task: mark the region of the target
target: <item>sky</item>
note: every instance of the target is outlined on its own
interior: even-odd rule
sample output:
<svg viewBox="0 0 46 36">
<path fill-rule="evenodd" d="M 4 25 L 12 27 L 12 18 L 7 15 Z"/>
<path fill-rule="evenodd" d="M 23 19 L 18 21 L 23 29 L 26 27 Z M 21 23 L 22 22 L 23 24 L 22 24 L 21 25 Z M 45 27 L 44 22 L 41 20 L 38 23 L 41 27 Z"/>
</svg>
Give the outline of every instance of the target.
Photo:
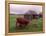
<svg viewBox="0 0 46 36">
<path fill-rule="evenodd" d="M 35 12 L 39 14 L 41 11 L 42 13 L 42 6 L 38 5 L 27 5 L 15 4 L 10 4 L 10 14 L 24 14 L 29 10 L 35 11 Z"/>
<path fill-rule="evenodd" d="M 44 2 L 44 0 L 9 0 L 12 1 L 23 1 L 34 2 Z"/>
</svg>

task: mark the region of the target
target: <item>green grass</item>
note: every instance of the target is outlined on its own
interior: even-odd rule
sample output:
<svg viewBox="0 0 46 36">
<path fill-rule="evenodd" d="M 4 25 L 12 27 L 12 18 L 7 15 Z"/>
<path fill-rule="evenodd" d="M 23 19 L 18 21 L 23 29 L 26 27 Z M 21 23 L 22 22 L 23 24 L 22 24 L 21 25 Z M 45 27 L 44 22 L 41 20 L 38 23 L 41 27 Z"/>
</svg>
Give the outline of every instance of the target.
<svg viewBox="0 0 46 36">
<path fill-rule="evenodd" d="M 15 20 L 16 22 L 15 15 L 10 15 L 10 32 L 42 32 L 43 30 L 42 31 L 43 25 L 42 18 L 40 18 L 37 20 L 36 21 L 32 20 L 32 23 L 28 23 L 30 24 L 28 25 L 23 29 L 18 29 L 16 28 L 16 24 Z"/>
<path fill-rule="evenodd" d="M 15 15 L 10 15 L 10 32 L 14 32 L 15 30 L 15 25 L 16 27 L 15 22 Z"/>
</svg>

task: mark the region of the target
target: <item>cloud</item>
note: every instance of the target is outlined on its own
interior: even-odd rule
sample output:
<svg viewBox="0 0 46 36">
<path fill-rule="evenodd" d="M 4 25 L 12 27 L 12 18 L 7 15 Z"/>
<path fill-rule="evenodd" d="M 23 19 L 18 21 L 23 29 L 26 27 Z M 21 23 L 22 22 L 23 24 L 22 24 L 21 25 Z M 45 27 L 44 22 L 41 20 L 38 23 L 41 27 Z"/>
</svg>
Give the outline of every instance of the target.
<svg viewBox="0 0 46 36">
<path fill-rule="evenodd" d="M 28 10 L 32 10 L 37 12 L 36 13 L 42 12 L 42 6 L 34 5 L 26 5 L 14 4 L 10 4 L 10 14 L 23 14 L 27 12 Z"/>
</svg>

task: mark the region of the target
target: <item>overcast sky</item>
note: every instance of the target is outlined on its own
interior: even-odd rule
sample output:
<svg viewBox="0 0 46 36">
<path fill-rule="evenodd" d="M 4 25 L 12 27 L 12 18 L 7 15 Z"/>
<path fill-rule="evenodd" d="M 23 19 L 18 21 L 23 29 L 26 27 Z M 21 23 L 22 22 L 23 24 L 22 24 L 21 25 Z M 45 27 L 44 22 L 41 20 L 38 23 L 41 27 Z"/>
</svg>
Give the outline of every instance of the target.
<svg viewBox="0 0 46 36">
<path fill-rule="evenodd" d="M 37 12 L 36 13 L 42 12 L 42 6 L 34 5 L 26 5 L 14 4 L 10 4 L 10 14 L 23 14 L 27 12 L 28 10 L 32 10 Z"/>
</svg>

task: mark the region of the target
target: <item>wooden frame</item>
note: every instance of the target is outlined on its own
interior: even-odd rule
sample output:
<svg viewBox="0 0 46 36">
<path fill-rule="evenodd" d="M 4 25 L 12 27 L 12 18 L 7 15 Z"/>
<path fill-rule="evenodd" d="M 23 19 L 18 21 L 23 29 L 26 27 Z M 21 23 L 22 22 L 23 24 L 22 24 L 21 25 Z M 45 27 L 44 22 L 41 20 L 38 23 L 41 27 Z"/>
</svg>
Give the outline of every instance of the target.
<svg viewBox="0 0 46 36">
<path fill-rule="evenodd" d="M 43 16 L 43 32 L 45 32 L 45 3 L 39 2 L 30 2 L 18 1 L 6 1 L 5 4 L 5 31 L 6 35 L 5 33 L 6 36 L 9 35 L 16 35 L 27 34 L 32 34 L 39 33 L 43 33 L 41 32 L 22 32 L 12 33 L 8 33 L 9 31 L 9 26 L 8 28 L 9 24 L 8 26 L 9 22 L 9 13 L 10 9 L 9 8 L 9 4 L 22 4 L 26 5 L 24 4 L 31 5 L 40 5 L 44 7 L 42 7 L 43 9 L 42 8 Z"/>
</svg>

